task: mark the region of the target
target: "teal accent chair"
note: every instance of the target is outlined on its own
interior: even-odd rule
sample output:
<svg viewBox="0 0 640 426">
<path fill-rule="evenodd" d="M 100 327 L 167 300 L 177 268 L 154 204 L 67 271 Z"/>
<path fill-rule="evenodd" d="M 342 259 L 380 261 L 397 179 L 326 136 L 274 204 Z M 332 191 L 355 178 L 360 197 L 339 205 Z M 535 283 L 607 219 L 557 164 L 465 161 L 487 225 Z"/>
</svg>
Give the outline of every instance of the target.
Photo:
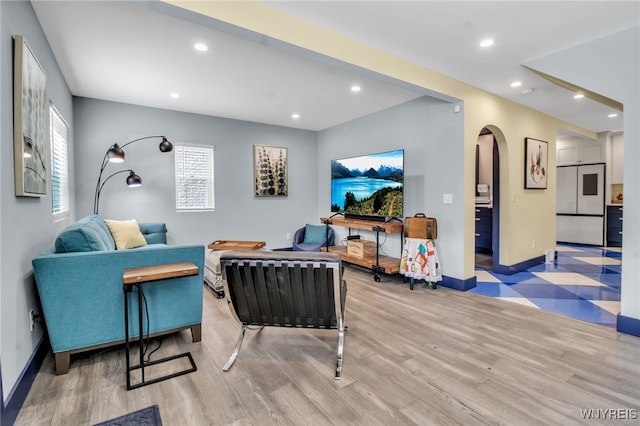
<svg viewBox="0 0 640 426">
<path fill-rule="evenodd" d="M 323 247 L 334 245 L 335 234 L 333 228 L 327 225 L 313 225 L 307 224 L 306 226 L 298 229 L 294 234 L 292 245 L 292 251 L 320 252 Z"/>
</svg>

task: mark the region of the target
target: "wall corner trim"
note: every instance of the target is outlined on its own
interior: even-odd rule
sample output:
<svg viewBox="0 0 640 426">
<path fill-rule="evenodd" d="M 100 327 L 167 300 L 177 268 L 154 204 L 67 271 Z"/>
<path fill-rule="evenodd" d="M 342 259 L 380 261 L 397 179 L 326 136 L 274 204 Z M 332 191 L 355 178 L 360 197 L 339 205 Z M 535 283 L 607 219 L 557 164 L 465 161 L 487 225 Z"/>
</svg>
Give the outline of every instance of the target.
<svg viewBox="0 0 640 426">
<path fill-rule="evenodd" d="M 635 336 L 640 337 L 640 319 L 625 316 L 618 314 L 617 319 L 617 323 L 616 330 L 619 332 Z"/>
<path fill-rule="evenodd" d="M 33 383 L 40 369 L 49 350 L 48 340 L 44 334 L 36 345 L 35 349 L 31 356 L 29 361 L 23 370 L 18 380 L 7 398 L 2 414 L 2 425 L 13 425 L 25 401 Z"/>
<path fill-rule="evenodd" d="M 476 283 L 477 281 L 475 276 L 466 280 L 454 278 L 446 276 L 443 276 L 443 280 L 438 284 L 448 288 L 450 288 L 461 291 L 466 291 L 476 287 Z"/>
</svg>

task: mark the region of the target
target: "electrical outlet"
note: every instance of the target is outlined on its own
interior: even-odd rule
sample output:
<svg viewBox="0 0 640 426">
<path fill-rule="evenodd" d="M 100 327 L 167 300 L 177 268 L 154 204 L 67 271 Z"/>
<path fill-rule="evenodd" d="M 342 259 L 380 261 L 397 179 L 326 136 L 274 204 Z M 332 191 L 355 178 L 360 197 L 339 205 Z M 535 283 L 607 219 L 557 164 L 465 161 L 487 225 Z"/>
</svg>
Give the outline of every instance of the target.
<svg viewBox="0 0 640 426">
<path fill-rule="evenodd" d="M 33 309 L 30 309 L 29 311 L 29 315 L 30 331 L 34 331 L 35 323 L 35 314 Z"/>
<path fill-rule="evenodd" d="M 286 239 L 287 241 L 291 240 L 291 233 L 286 233 Z"/>
</svg>

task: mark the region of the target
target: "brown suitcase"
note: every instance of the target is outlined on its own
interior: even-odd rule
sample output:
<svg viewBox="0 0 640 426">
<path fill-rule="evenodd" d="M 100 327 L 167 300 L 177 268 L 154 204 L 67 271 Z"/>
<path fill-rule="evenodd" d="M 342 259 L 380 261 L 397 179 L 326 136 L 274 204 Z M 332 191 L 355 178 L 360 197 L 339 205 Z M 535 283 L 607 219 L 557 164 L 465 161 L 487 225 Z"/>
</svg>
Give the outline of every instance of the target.
<svg viewBox="0 0 640 426">
<path fill-rule="evenodd" d="M 418 213 L 413 217 L 409 217 L 405 218 L 404 235 L 409 238 L 436 239 L 437 237 L 437 222 L 435 218 L 427 217 L 422 213 Z"/>
</svg>

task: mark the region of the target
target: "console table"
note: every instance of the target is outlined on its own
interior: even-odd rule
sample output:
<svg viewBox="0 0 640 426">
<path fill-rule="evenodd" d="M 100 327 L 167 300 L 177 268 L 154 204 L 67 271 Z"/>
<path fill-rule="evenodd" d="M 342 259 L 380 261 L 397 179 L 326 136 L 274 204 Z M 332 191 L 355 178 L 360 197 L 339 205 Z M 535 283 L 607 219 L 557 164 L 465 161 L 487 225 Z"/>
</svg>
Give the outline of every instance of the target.
<svg viewBox="0 0 640 426">
<path fill-rule="evenodd" d="M 144 296 L 142 286 L 145 284 L 157 281 L 193 275 L 197 275 L 199 271 L 198 266 L 191 262 L 181 262 L 183 263 L 164 264 L 123 270 L 123 275 L 125 339 L 126 374 L 126 384 L 127 390 L 133 389 L 192 372 L 198 370 L 190 352 L 168 357 L 153 361 L 144 361 L 144 343 L 142 303 Z M 134 286 L 137 291 L 139 334 L 138 338 L 139 350 L 139 364 L 131 366 L 129 344 L 129 311 L 128 294 L 133 291 Z M 188 358 L 191 367 L 178 372 L 149 380 L 145 380 L 145 367 L 155 365 L 184 357 Z M 141 369 L 141 382 L 131 386 L 131 371 Z"/>
<path fill-rule="evenodd" d="M 376 240 L 376 250 L 374 256 L 368 256 L 360 257 L 352 255 L 348 253 L 346 247 L 340 246 L 332 246 L 327 248 L 329 252 L 334 252 L 340 255 L 343 261 L 372 269 L 375 281 L 380 281 L 380 273 L 394 274 L 399 272 L 400 268 L 400 259 L 379 254 L 379 233 L 385 233 L 390 234 L 403 232 L 404 226 L 402 222 L 386 222 L 355 219 L 350 219 L 339 217 L 332 218 L 321 218 L 321 222 L 325 224 L 345 227 L 349 228 L 349 232 L 353 229 L 357 229 L 375 232 Z"/>
</svg>

